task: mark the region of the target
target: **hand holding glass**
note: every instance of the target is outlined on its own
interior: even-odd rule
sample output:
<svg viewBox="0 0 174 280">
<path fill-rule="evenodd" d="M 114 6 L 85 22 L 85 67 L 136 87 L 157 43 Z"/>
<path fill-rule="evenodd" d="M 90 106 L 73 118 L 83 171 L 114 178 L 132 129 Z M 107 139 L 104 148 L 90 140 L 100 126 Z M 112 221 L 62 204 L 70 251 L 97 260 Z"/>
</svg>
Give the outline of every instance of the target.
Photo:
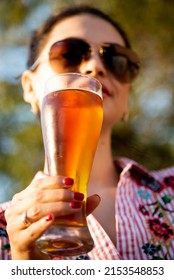
<svg viewBox="0 0 174 280">
<path fill-rule="evenodd" d="M 41 121 L 44 144 L 48 168 L 48 172 L 50 176 L 62 176 L 69 177 L 74 179 L 74 183 L 71 190 L 75 192 L 79 192 L 84 194 L 84 199 L 82 208 L 76 213 L 72 215 L 55 218 L 53 225 L 37 240 L 37 246 L 44 252 L 50 255 L 68 256 L 79 255 L 87 252 L 92 249 L 94 244 L 87 225 L 86 216 L 86 201 L 88 181 L 102 125 L 103 116 L 101 84 L 95 79 L 91 77 L 75 73 L 66 73 L 64 74 L 56 75 L 52 77 L 47 81 L 41 110 Z"/>
</svg>

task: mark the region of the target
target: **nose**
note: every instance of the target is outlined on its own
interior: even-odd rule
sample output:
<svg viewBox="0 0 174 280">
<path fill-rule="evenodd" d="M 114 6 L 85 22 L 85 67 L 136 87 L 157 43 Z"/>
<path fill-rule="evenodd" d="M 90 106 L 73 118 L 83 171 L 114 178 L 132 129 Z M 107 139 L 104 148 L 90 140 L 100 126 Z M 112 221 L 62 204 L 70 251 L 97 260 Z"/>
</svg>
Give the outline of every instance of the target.
<svg viewBox="0 0 174 280">
<path fill-rule="evenodd" d="M 102 77 L 106 76 L 107 72 L 107 71 L 101 59 L 97 53 L 98 52 L 92 52 L 89 59 L 82 62 L 80 66 L 79 65 L 79 70 L 82 74 L 91 75 L 95 77 L 99 76 Z"/>
</svg>

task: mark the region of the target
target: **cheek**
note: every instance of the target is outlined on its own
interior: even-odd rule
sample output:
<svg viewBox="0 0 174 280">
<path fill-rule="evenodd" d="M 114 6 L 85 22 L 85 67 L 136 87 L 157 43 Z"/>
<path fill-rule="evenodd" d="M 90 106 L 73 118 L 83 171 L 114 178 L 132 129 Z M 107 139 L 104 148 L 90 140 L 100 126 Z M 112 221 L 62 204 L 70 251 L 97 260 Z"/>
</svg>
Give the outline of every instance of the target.
<svg viewBox="0 0 174 280">
<path fill-rule="evenodd" d="M 113 96 L 114 102 L 117 106 L 119 106 L 121 110 L 126 110 L 128 106 L 129 101 L 130 89 L 130 84 L 119 84 L 116 89 Z"/>
<path fill-rule="evenodd" d="M 118 99 L 118 103 L 116 100 L 116 102 L 120 108 L 121 109 L 124 111 L 128 109 L 129 101 L 129 93 L 127 92 L 125 92 L 121 94 Z"/>
<path fill-rule="evenodd" d="M 108 97 L 105 99 L 104 100 L 103 104 L 104 114 L 104 118 L 106 123 L 110 123 L 110 125 L 113 125 L 120 121 L 122 118 L 124 113 L 127 113 L 129 109 L 129 102 L 130 86 L 126 85 L 123 86 L 117 87 L 113 95 L 113 97 Z"/>
<path fill-rule="evenodd" d="M 128 103 L 130 92 L 130 85 L 128 84 L 122 84 L 118 82 L 117 83 L 115 87 L 112 88 L 114 88 L 113 93 L 113 102 L 117 107 L 124 108 L 128 105 Z"/>
</svg>

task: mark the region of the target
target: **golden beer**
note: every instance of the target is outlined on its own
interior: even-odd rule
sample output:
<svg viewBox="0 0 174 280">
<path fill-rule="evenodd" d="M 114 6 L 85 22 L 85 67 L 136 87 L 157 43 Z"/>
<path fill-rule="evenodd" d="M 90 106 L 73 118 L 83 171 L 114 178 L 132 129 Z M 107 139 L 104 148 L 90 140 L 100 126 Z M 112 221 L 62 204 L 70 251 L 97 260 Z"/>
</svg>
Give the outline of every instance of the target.
<svg viewBox="0 0 174 280">
<path fill-rule="evenodd" d="M 58 175 L 73 178 L 74 182 L 71 190 L 83 193 L 85 197 L 82 208 L 76 214 L 57 218 L 55 219 L 54 223 L 37 242 L 37 244 L 41 250 L 49 254 L 56 255 L 77 255 L 87 252 L 93 248 L 93 241 L 89 232 L 86 221 L 85 207 L 88 181 L 101 129 L 103 117 L 102 97 L 94 91 L 87 89 L 69 88 L 71 89 L 62 89 L 51 92 L 46 95 L 43 100 L 41 114 L 41 121 L 45 152 L 47 158 L 48 170 L 50 176 L 54 176 Z"/>
</svg>

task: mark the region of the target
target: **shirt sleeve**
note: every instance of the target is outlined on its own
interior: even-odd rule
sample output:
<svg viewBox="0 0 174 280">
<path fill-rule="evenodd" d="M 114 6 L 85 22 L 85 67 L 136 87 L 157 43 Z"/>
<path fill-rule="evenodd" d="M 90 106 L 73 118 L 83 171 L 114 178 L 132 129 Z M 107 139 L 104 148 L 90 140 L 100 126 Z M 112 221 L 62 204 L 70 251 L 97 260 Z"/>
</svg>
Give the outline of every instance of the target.
<svg viewBox="0 0 174 280">
<path fill-rule="evenodd" d="M 6 229 L 6 222 L 5 217 L 4 215 L 5 211 L 10 204 L 10 202 L 6 202 L 2 204 L 0 204 L 0 260 L 11 260 L 10 249 L 10 245 L 8 235 Z"/>
</svg>

